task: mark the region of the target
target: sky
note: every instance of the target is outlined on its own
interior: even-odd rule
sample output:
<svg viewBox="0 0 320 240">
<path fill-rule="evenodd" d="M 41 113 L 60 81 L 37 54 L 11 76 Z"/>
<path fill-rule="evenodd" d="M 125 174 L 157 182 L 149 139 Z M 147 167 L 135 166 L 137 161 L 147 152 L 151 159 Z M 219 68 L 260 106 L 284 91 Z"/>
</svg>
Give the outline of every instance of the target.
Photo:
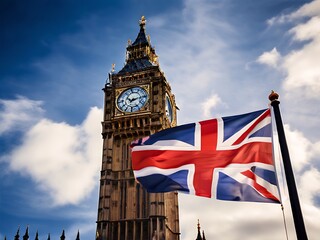
<svg viewBox="0 0 320 240">
<path fill-rule="evenodd" d="M 139 30 L 139 20 L 143 14 L 147 18 L 146 30 L 159 58 L 160 66 L 171 86 L 178 106 L 178 125 L 216 117 L 234 115 L 269 107 L 268 95 L 272 89 L 280 94 L 280 106 L 304 219 L 309 239 L 314 240 L 319 239 L 320 225 L 320 74 L 320 0 L 309 1 L 289 0 L 246 0 L 242 1 L 222 0 L 150 0 L 66 1 L 32 0 L 28 1 L 2 0 L 0 6 L 0 214 L 0 239 L 13 239 L 19 226 L 21 237 L 28 225 L 31 239 L 38 229 L 40 239 L 46 239 L 49 232 L 52 239 L 58 239 L 64 228 L 67 239 L 75 239 L 79 229 L 81 239 L 94 239 L 96 226 L 99 175 L 102 155 L 101 125 L 103 106 L 103 87 L 114 62 L 116 71 L 120 71 L 125 62 L 125 52 L 128 39 L 135 40 Z M 179 193 L 180 228 L 182 240 L 196 239 L 198 218 L 207 239 L 248 240 L 286 239 L 285 225 L 289 239 L 296 239 L 288 196 L 281 168 L 279 148 L 275 142 L 275 153 L 285 218 L 278 204 L 223 202 Z"/>
</svg>

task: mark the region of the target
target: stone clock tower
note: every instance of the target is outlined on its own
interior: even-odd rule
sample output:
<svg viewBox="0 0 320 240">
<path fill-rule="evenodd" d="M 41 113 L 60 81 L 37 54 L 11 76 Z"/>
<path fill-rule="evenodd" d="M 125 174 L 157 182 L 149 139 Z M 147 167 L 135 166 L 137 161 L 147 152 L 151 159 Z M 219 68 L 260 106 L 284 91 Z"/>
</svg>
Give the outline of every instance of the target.
<svg viewBox="0 0 320 240">
<path fill-rule="evenodd" d="M 154 49 L 151 45 L 149 36 L 146 38 L 145 27 L 146 20 L 143 16 L 140 21 L 140 32 L 134 42 L 128 41 L 126 60 L 125 66 L 117 73 L 113 70 L 108 79 L 104 89 L 105 94 L 103 128 L 102 132 L 103 138 L 103 151 L 97 223 L 97 239 L 106 240 L 179 240 L 179 228 L 178 197 L 176 192 L 164 193 L 147 193 L 140 184 L 135 181 L 131 164 L 130 143 L 134 140 L 176 125 L 176 106 L 174 96 L 171 92 L 171 88 L 159 66 L 158 59 Z"/>
</svg>

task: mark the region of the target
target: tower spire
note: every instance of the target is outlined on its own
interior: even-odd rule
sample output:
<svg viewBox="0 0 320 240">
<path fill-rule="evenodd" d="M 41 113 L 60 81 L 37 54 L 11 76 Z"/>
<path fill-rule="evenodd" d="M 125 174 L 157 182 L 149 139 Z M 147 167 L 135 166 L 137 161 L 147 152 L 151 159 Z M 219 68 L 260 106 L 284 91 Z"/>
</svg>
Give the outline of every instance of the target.
<svg viewBox="0 0 320 240">
<path fill-rule="evenodd" d="M 147 45 L 149 44 L 148 40 L 146 36 L 145 30 L 146 20 L 144 16 L 143 15 L 139 21 L 140 29 L 140 30 L 136 39 L 133 43 L 132 46 L 143 45 Z"/>
<path fill-rule="evenodd" d="M 202 240 L 206 240 L 204 230 L 202 232 Z"/>
<path fill-rule="evenodd" d="M 23 240 L 28 240 L 29 238 L 29 226 L 27 226 L 25 233 L 23 237 Z"/>
<path fill-rule="evenodd" d="M 63 230 L 61 237 L 60 235 L 60 240 L 65 240 L 65 231 Z"/>
<path fill-rule="evenodd" d="M 19 240 L 19 239 L 20 235 L 19 237 L 20 226 L 19 226 L 16 234 L 14 240 Z"/>
<path fill-rule="evenodd" d="M 198 222 L 197 226 L 198 232 L 196 240 L 202 240 L 200 229 L 201 229 L 199 220 L 198 218 Z"/>
</svg>

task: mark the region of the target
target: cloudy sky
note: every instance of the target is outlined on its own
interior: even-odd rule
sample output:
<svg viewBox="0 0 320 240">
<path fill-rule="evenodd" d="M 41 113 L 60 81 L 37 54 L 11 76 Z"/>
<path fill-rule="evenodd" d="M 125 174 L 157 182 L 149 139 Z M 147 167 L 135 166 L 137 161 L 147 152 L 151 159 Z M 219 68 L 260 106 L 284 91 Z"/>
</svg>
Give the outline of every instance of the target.
<svg viewBox="0 0 320 240">
<path fill-rule="evenodd" d="M 48 1 L 33 0 L 29 1 L 1 0 L 0 5 L 0 24 L 1 28 L 0 47 L 0 233 L 0 239 L 12 239 L 20 225 L 22 236 L 27 225 L 33 237 L 38 229 L 41 239 L 46 239 L 48 232 L 56 240 L 65 229 L 67 239 L 74 239 L 79 228 L 82 239 L 94 239 L 96 223 L 99 174 L 102 148 L 101 127 L 103 100 L 103 88 L 112 63 L 116 64 L 116 71 L 120 70 L 125 60 L 125 50 L 128 39 L 135 40 L 139 30 L 138 20 L 145 14 L 147 21 L 146 29 L 159 57 L 160 65 L 170 83 L 179 108 L 178 117 L 179 124 L 202 120 L 216 116 L 224 116 L 253 111 L 267 107 L 269 93 L 274 88 L 280 95 L 280 104 L 307 232 L 310 240 L 318 240 L 320 228 L 320 66 L 320 1 L 276 0 L 203 0 L 151 1 L 144 0 Z M 195 239 L 197 218 L 205 231 L 207 239 L 250 240 L 286 239 L 283 215 L 279 205 L 273 204 L 236 203 L 219 201 L 179 194 L 181 240 Z M 296 239 L 285 184 L 280 182 L 289 239 Z M 278 167 L 280 180 L 284 177 Z"/>
</svg>

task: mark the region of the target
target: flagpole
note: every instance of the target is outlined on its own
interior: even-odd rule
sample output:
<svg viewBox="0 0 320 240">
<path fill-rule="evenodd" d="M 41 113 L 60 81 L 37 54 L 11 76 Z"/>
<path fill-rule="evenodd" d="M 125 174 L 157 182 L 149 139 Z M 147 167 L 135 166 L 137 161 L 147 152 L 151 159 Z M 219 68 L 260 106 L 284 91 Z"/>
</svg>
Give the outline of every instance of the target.
<svg viewBox="0 0 320 240">
<path fill-rule="evenodd" d="M 289 195 L 291 206 L 294 222 L 296 234 L 298 240 L 306 240 L 308 239 L 305 227 L 302 213 L 301 209 L 297 190 L 296 186 L 293 172 L 291 162 L 287 145 L 281 116 L 279 107 L 280 101 L 278 100 L 279 96 L 276 92 L 272 91 L 270 95 L 269 94 L 269 99 L 273 108 L 274 112 L 274 116 L 275 118 L 279 141 L 283 162 Z"/>
</svg>

